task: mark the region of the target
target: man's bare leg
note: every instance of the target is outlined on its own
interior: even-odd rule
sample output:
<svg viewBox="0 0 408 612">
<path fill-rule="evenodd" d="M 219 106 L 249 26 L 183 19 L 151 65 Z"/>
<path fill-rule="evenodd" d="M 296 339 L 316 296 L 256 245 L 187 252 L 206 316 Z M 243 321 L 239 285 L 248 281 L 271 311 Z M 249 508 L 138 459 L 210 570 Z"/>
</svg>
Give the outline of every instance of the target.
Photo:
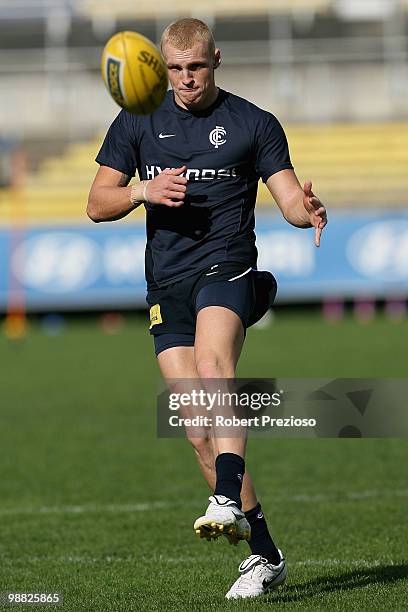
<svg viewBox="0 0 408 612">
<path fill-rule="evenodd" d="M 196 366 L 194 351 L 194 347 L 174 347 L 164 351 L 158 355 L 158 362 L 162 376 L 165 380 L 191 378 L 196 380 L 199 378 Z M 212 437 L 198 437 L 189 439 L 194 449 L 199 465 L 201 471 L 211 491 L 214 491 L 216 482 L 215 467 L 215 460 L 216 456 Z M 249 473 L 245 472 L 241 494 L 243 512 L 249 510 L 255 507 L 257 503 L 256 493 Z"/>
<path fill-rule="evenodd" d="M 236 368 L 244 340 L 244 330 L 240 319 L 237 314 L 229 309 L 218 306 L 211 306 L 201 309 L 197 316 L 195 346 L 195 358 L 198 375 L 202 379 L 220 379 L 219 383 L 224 379 L 235 379 Z M 224 453 L 233 453 L 243 458 L 245 457 L 246 443 L 246 430 L 242 429 L 238 437 L 220 437 L 217 432 L 213 439 L 215 456 Z M 229 391 L 231 387 L 225 386 L 225 391 Z"/>
<path fill-rule="evenodd" d="M 279 554 L 269 534 L 266 523 L 257 500 L 256 494 L 249 473 L 245 472 L 241 493 L 242 508 L 251 524 L 252 536 L 249 542 L 253 554 L 260 554 L 277 564 L 279 560 Z M 165 380 L 189 378 L 198 379 L 198 375 L 195 351 L 193 347 L 175 347 L 159 353 L 158 362 L 163 376 Z M 215 459 L 218 452 L 231 452 L 231 447 L 226 451 L 214 446 L 210 437 L 191 438 L 190 441 L 193 446 L 202 472 L 211 490 L 214 491 L 216 482 L 215 465 Z M 234 367 L 229 369 L 218 369 L 217 373 L 231 376 L 235 376 L 235 367 L 238 360 L 243 340 L 231 351 Z M 203 358 L 202 364 L 208 376 L 208 371 L 214 364 L 208 353 L 205 361 L 206 350 L 197 354 Z M 240 450 L 234 446 L 234 450 Z"/>
</svg>

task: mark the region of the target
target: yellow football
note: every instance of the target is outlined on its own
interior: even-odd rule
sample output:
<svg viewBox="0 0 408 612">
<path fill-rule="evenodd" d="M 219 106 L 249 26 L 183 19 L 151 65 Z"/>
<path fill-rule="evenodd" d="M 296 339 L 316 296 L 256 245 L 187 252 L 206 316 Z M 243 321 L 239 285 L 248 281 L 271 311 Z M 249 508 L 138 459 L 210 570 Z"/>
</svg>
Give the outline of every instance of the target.
<svg viewBox="0 0 408 612">
<path fill-rule="evenodd" d="M 132 113 L 144 115 L 149 114 L 159 107 L 163 100 L 168 87 L 167 69 L 160 53 L 156 46 L 149 39 L 136 32 L 124 31 L 116 34 L 110 38 L 103 50 L 101 65 L 102 77 L 109 92 L 118 105 Z"/>
</svg>

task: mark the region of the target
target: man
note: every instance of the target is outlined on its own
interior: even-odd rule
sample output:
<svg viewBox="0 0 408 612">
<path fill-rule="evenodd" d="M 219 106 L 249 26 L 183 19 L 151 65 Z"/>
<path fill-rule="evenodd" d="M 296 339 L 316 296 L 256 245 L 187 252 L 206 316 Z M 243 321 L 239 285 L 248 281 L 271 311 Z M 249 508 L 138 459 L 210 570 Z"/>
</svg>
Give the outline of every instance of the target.
<svg viewBox="0 0 408 612">
<path fill-rule="evenodd" d="M 159 366 L 164 379 L 233 379 L 247 327 L 262 316 L 274 299 L 276 287 L 271 274 L 257 272 L 254 227 L 254 210 L 258 179 L 264 180 L 286 220 L 297 227 L 315 227 L 315 244 L 319 246 L 321 233 L 326 223 L 326 211 L 308 182 L 301 188 L 291 165 L 285 133 L 276 118 L 243 99 L 219 89 L 215 84 L 214 71 L 221 63 L 221 55 L 206 24 L 196 19 L 182 19 L 168 26 L 163 34 L 161 46 L 172 89 L 159 109 L 149 116 L 133 116 L 122 110 L 111 126 L 96 160 L 100 166 L 90 192 L 87 213 L 95 222 L 121 219 L 144 202 L 147 216 L 146 274 L 152 333 Z M 247 538 L 252 554 L 239 565 L 241 575 L 228 592 L 226 598 L 257 597 L 286 579 L 285 559 L 271 538 L 249 474 L 245 469 L 245 436 L 230 438 L 190 437 L 203 474 L 213 492 L 206 513 L 193 524 L 197 534 L 210 540 L 225 534 L 232 544 Z M 128 185 L 137 170 L 142 181 Z"/>
</svg>

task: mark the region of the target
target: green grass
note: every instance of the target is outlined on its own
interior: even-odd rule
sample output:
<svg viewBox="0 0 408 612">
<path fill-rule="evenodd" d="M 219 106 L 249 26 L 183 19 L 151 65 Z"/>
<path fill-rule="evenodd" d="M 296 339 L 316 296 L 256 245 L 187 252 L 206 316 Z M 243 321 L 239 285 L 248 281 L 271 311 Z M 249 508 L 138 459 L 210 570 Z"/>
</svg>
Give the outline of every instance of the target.
<svg viewBox="0 0 408 612">
<path fill-rule="evenodd" d="M 63 592 L 65 611 L 102 611 L 313 610 L 406 610 L 408 569 L 406 507 L 408 488 L 406 484 L 407 446 L 405 440 L 349 440 L 327 439 L 295 440 L 251 440 L 247 458 L 273 533 L 286 555 L 290 574 L 286 585 L 259 602 L 227 602 L 223 595 L 237 576 L 237 565 L 247 554 L 248 546 L 230 547 L 226 541 L 211 543 L 196 540 L 191 527 L 193 519 L 205 509 L 207 492 L 188 444 L 183 440 L 157 440 L 155 432 L 155 399 L 160 380 L 145 322 L 131 318 L 117 335 L 103 335 L 95 321 L 71 321 L 64 333 L 56 337 L 45 336 L 38 326 L 32 326 L 25 341 L 16 345 L 0 339 L 0 449 L 0 591 L 10 590 Z M 407 377 L 406 342 L 408 323 L 392 324 L 381 318 L 368 325 L 356 325 L 350 318 L 332 327 L 313 314 L 279 314 L 274 324 L 266 330 L 250 330 L 239 368 L 239 376 L 288 377 L 355 377 Z"/>
</svg>

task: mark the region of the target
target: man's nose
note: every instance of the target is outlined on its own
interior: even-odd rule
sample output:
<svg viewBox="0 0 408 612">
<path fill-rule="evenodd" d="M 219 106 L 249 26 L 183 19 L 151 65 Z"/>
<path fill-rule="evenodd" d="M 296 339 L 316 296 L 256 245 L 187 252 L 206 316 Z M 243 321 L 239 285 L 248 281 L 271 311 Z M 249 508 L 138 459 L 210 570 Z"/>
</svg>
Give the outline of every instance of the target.
<svg viewBox="0 0 408 612">
<path fill-rule="evenodd" d="M 193 78 L 192 72 L 189 69 L 185 68 L 182 72 L 182 78 L 184 82 L 191 82 L 191 81 Z"/>
</svg>

